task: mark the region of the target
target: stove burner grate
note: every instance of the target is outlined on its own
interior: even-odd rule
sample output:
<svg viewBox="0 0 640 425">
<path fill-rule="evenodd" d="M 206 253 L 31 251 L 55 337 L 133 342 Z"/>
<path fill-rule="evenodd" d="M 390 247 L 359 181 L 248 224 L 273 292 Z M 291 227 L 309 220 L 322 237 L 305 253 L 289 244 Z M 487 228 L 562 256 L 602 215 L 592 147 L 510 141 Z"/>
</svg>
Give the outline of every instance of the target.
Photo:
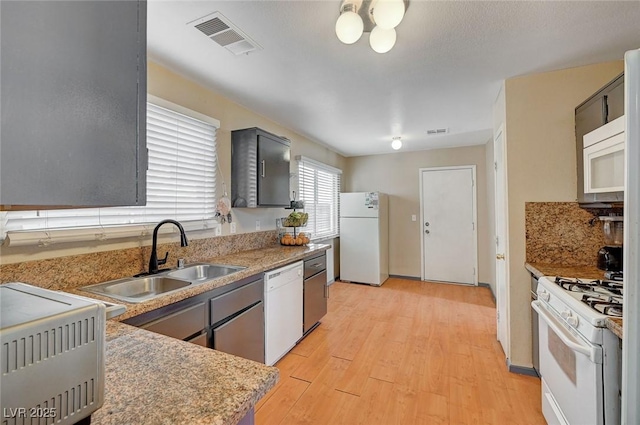
<svg viewBox="0 0 640 425">
<path fill-rule="evenodd" d="M 622 317 L 623 313 L 623 306 L 621 302 L 616 300 L 612 298 L 608 301 L 604 300 L 600 298 L 594 297 L 588 295 L 584 295 L 581 302 L 583 302 L 599 312 L 606 315 L 616 317 Z"/>
<path fill-rule="evenodd" d="M 577 279 L 572 279 L 556 277 L 554 282 L 567 291 L 587 293 L 602 293 L 603 291 L 610 292 L 612 295 L 623 296 L 623 283 L 618 281 L 602 280 L 593 280 L 588 282 Z"/>
</svg>

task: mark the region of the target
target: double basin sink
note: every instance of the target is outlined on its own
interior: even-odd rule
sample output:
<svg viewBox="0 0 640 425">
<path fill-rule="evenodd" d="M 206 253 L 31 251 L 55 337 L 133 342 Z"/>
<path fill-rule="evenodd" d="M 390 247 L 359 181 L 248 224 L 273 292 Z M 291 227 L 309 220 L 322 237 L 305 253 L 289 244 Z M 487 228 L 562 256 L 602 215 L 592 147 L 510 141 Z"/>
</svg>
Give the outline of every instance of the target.
<svg viewBox="0 0 640 425">
<path fill-rule="evenodd" d="M 166 294 L 205 283 L 214 279 L 235 273 L 246 268 L 240 266 L 222 265 L 202 263 L 196 263 L 177 270 L 169 271 L 147 276 L 120 279 L 83 287 L 82 290 L 93 293 L 106 296 L 131 303 L 138 303 L 150 300 Z"/>
</svg>

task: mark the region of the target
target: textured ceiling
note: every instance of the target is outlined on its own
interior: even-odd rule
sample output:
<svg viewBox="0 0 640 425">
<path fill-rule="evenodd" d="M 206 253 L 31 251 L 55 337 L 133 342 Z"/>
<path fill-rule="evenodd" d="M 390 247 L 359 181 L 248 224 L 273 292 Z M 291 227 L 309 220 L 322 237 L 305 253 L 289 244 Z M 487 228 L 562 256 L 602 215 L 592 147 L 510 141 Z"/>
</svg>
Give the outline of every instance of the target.
<svg viewBox="0 0 640 425">
<path fill-rule="evenodd" d="M 340 1 L 177 1 L 149 0 L 148 5 L 148 52 L 152 59 L 301 134 L 347 156 L 392 152 L 390 141 L 393 136 L 402 135 L 405 150 L 421 150 L 439 147 L 483 144 L 491 138 L 492 106 L 502 80 L 516 76 L 613 60 L 622 60 L 625 51 L 640 47 L 640 2 L 578 1 L 411 1 L 404 20 L 397 28 L 397 43 L 387 54 L 376 54 L 369 46 L 366 32 L 354 46 L 341 44 L 333 32 Z M 264 48 L 247 55 L 235 56 L 186 23 L 219 11 Z M 443 136 L 427 136 L 427 129 L 450 128 L 450 133 Z"/>
</svg>

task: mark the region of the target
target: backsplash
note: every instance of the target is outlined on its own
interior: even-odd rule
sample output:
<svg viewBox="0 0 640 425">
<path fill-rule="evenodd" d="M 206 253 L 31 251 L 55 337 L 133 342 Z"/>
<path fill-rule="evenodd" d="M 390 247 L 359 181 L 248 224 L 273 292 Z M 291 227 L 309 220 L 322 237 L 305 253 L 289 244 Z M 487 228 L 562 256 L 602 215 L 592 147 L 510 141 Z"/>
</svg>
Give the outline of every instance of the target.
<svg viewBox="0 0 640 425">
<path fill-rule="evenodd" d="M 74 288 L 134 275 L 147 270 L 151 246 L 146 246 L 139 248 L 133 248 L 19 263 L 0 265 L 0 283 L 17 281 L 55 290 L 66 288 Z M 277 231 L 268 231 L 237 234 L 190 241 L 187 247 L 180 247 L 180 243 L 158 244 L 158 258 L 163 258 L 165 252 L 169 252 L 168 267 L 174 267 L 178 258 L 183 258 L 189 263 L 209 260 L 213 258 L 241 251 L 263 248 L 277 244 Z"/>
<path fill-rule="evenodd" d="M 574 202 L 526 202 L 525 207 L 526 251 L 526 261 L 530 263 L 560 264 L 569 266 L 596 265 L 598 249 L 605 245 L 603 233 L 598 221 L 594 227 L 588 223 L 594 216 Z"/>
</svg>

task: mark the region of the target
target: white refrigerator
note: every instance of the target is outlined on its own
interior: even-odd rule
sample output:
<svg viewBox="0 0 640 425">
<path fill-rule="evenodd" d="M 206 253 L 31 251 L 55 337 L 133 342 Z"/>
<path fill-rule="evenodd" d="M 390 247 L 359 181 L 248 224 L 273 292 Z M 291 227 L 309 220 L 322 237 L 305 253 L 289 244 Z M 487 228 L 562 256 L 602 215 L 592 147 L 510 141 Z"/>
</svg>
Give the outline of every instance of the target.
<svg viewBox="0 0 640 425">
<path fill-rule="evenodd" d="M 378 192 L 340 193 L 340 280 L 349 282 L 362 283 L 378 286 L 382 285 L 389 276 L 388 267 L 388 195 Z"/>
</svg>

